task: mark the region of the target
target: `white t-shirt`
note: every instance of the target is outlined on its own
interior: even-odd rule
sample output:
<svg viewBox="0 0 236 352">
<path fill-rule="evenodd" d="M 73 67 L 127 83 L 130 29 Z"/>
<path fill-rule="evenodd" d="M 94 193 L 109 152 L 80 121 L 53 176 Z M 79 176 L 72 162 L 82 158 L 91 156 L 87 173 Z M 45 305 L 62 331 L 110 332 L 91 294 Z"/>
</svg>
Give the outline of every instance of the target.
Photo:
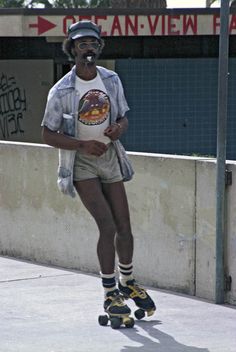
<svg viewBox="0 0 236 352">
<path fill-rule="evenodd" d="M 80 99 L 78 111 L 78 140 L 97 140 L 102 142 L 106 144 L 110 142 L 110 138 L 104 136 L 104 130 L 109 126 L 110 122 L 110 102 L 105 86 L 98 72 L 97 75 L 93 80 L 87 81 L 83 80 L 76 75 L 76 83 L 75 87 L 77 92 L 79 93 Z"/>
</svg>

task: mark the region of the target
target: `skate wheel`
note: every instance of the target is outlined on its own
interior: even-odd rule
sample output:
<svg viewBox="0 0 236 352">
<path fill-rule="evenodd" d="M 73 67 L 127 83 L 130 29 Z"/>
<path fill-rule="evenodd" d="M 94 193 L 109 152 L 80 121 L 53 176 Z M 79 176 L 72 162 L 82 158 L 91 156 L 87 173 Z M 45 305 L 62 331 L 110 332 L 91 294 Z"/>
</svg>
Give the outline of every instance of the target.
<svg viewBox="0 0 236 352">
<path fill-rule="evenodd" d="M 134 314 L 136 318 L 136 319 L 140 320 L 145 317 L 145 311 L 143 309 L 139 309 L 137 310 L 136 310 Z"/>
<path fill-rule="evenodd" d="M 99 325 L 104 326 L 106 326 L 108 324 L 108 320 L 109 320 L 107 315 L 100 315 L 98 318 Z"/>
<path fill-rule="evenodd" d="M 121 325 L 122 321 L 123 320 L 117 317 L 111 317 L 110 320 L 111 324 L 111 328 L 114 329 L 119 329 Z"/>
<path fill-rule="evenodd" d="M 129 318 L 127 318 L 123 320 L 123 322 L 126 328 L 133 328 L 133 327 L 135 323 L 134 319 L 131 317 Z"/>
</svg>

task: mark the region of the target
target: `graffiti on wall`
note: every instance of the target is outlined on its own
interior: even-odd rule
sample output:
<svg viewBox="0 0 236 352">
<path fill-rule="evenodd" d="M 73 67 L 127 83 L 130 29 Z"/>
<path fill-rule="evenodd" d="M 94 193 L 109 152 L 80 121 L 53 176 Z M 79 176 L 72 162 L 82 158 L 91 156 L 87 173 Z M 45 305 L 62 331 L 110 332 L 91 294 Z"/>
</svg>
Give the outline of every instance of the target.
<svg viewBox="0 0 236 352">
<path fill-rule="evenodd" d="M 3 73 L 0 73 L 0 137 L 4 139 L 8 139 L 13 135 L 24 134 L 23 123 L 24 115 L 27 109 L 27 105 L 25 89 L 18 85 L 14 76 L 7 75 Z"/>
</svg>

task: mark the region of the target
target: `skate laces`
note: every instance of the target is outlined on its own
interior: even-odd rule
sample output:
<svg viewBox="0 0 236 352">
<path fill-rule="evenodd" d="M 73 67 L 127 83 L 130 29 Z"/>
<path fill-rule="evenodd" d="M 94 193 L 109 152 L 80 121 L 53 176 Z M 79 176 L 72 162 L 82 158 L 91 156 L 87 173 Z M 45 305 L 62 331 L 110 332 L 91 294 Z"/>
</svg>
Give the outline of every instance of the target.
<svg viewBox="0 0 236 352">
<path fill-rule="evenodd" d="M 127 282 L 127 286 L 133 291 L 130 295 L 130 298 L 133 298 L 138 297 L 142 299 L 143 299 L 147 298 L 147 294 L 144 288 L 140 287 L 135 281 L 135 280 L 130 281 L 132 282 Z"/>
<path fill-rule="evenodd" d="M 123 294 L 122 296 L 120 293 L 116 292 L 113 294 L 106 298 L 111 301 L 110 305 L 115 306 L 121 307 L 125 306 Z"/>
<path fill-rule="evenodd" d="M 124 302 L 124 297 L 120 294 L 118 294 L 113 297 L 112 298 L 113 303 L 114 301 L 113 305 L 120 306 L 120 307 L 125 305 Z"/>
</svg>

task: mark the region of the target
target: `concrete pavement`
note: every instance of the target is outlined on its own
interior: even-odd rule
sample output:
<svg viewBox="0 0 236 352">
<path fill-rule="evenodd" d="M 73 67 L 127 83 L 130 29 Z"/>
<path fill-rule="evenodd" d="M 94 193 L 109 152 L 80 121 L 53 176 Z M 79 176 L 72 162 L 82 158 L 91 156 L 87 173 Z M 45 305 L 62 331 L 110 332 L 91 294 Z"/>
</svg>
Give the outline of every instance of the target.
<svg viewBox="0 0 236 352">
<path fill-rule="evenodd" d="M 150 288 L 149 292 L 157 304 L 157 311 L 154 316 L 141 321 L 137 321 L 133 329 L 122 328 L 114 331 L 110 326 L 102 327 L 98 325 L 97 316 L 103 313 L 102 308 L 103 291 L 98 277 L 78 272 L 35 264 L 0 256 L 0 352 L 119 352 L 149 352 L 153 351 L 162 352 L 236 352 L 236 311 L 235 307 L 217 305 L 187 296 Z M 128 301 L 131 308 L 134 308 L 133 302 Z"/>
</svg>

